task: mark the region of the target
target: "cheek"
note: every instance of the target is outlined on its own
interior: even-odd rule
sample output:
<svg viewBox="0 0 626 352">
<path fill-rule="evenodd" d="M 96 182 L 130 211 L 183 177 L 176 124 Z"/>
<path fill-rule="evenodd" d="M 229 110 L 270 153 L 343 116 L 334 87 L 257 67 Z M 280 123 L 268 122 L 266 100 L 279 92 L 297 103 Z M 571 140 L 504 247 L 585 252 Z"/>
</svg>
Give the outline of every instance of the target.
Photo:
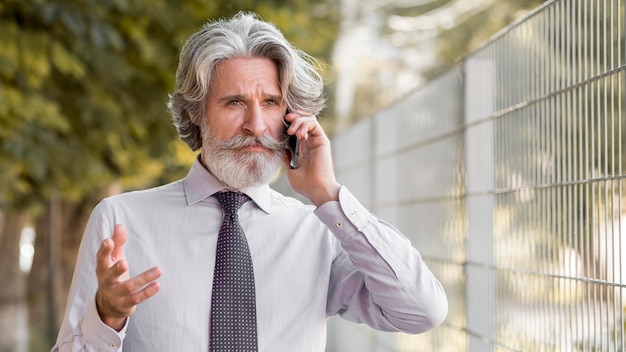
<svg viewBox="0 0 626 352">
<path fill-rule="evenodd" d="M 266 123 L 267 124 L 269 133 L 274 137 L 280 137 L 286 133 L 287 128 L 284 123 L 284 117 L 281 113 L 279 116 L 275 115 L 268 119 Z"/>
<path fill-rule="evenodd" d="M 208 117 L 205 121 L 205 125 L 210 131 L 213 136 L 220 140 L 225 140 L 230 138 L 240 133 L 241 129 L 241 125 L 236 118 L 225 117 L 222 115 L 218 115 L 223 118 L 212 118 L 209 116 L 216 116 L 214 115 L 207 115 Z"/>
<path fill-rule="evenodd" d="M 275 124 L 272 124 L 271 128 L 270 126 L 271 135 L 276 138 L 280 137 L 286 133 L 286 128 L 284 124 L 282 123 L 282 119 L 281 121 Z"/>
</svg>

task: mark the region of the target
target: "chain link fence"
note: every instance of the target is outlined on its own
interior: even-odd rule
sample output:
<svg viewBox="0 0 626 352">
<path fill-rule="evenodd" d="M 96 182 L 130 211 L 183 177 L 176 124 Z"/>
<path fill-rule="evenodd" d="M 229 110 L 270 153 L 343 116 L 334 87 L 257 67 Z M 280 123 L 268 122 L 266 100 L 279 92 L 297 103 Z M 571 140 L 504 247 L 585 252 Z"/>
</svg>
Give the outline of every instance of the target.
<svg viewBox="0 0 626 352">
<path fill-rule="evenodd" d="M 428 333 L 415 336 L 379 332 L 334 318 L 330 322 L 328 351 L 624 351 L 626 260 L 626 210 L 623 206 L 625 177 L 623 165 L 626 117 L 623 107 L 625 79 L 625 2 L 614 0 L 551 0 L 498 34 L 447 72 L 403 99 L 333 138 L 337 176 L 371 211 L 394 224 L 408 236 L 445 287 L 451 304 L 446 323 Z"/>
</svg>

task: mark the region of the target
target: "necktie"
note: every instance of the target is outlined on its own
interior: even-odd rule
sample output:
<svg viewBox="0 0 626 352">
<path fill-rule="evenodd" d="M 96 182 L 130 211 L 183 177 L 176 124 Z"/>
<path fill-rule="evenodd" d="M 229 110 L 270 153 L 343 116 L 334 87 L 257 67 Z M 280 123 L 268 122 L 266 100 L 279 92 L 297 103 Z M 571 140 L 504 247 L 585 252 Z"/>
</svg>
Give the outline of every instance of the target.
<svg viewBox="0 0 626 352">
<path fill-rule="evenodd" d="M 212 295 L 210 339 L 209 352 L 226 351 L 258 351 L 257 335 L 255 289 L 253 268 L 247 240 L 238 220 L 238 209 L 250 199 L 245 194 L 233 192 L 223 192 L 215 195 L 224 209 L 223 222 L 218 236 Z"/>
</svg>

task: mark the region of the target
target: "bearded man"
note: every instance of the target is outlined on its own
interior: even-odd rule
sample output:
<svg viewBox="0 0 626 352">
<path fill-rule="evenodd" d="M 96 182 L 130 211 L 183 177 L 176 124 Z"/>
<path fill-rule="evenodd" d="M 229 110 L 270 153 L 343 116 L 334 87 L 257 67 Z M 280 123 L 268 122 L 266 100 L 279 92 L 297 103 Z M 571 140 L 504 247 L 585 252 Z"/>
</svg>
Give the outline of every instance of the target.
<svg viewBox="0 0 626 352">
<path fill-rule="evenodd" d="M 92 213 L 81 244 L 63 323 L 52 351 L 325 351 L 327 317 L 335 315 L 382 330 L 421 333 L 443 322 L 448 310 L 445 292 L 413 246 L 397 229 L 367 211 L 335 177 L 329 140 L 316 118 L 324 105 L 323 80 L 314 59 L 292 46 L 274 26 L 253 15 L 241 13 L 231 19 L 209 22 L 187 41 L 181 52 L 176 86 L 168 105 L 181 139 L 200 153 L 185 179 L 155 188 L 121 194 L 102 200 Z M 306 204 L 272 190 L 269 184 L 283 165 L 291 187 L 311 201 Z M 295 151 L 286 152 L 288 137 L 300 139 L 298 168 L 292 168 L 290 162 Z"/>
</svg>

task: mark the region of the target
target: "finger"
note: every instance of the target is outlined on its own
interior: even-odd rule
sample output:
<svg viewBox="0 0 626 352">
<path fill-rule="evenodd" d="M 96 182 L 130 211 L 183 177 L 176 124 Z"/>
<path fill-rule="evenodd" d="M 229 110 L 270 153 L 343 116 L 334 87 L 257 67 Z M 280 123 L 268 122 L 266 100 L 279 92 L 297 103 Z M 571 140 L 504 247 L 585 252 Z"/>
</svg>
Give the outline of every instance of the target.
<svg viewBox="0 0 626 352">
<path fill-rule="evenodd" d="M 128 276 L 128 263 L 124 260 L 120 260 L 120 261 L 113 263 L 111 267 L 107 268 L 103 268 L 101 267 L 97 268 L 97 272 L 98 280 L 99 284 L 102 288 L 107 289 L 126 280 Z"/>
<path fill-rule="evenodd" d="M 294 135 L 301 138 L 307 139 L 310 131 L 314 129 L 316 124 L 317 124 L 317 120 L 315 116 L 301 116 L 294 121 L 290 127 L 288 131 L 289 134 Z"/>
<path fill-rule="evenodd" d="M 289 112 L 284 115 L 284 118 L 287 122 L 292 123 L 300 114 L 296 112 Z"/>
<path fill-rule="evenodd" d="M 124 259 L 120 259 L 113 265 L 110 271 L 111 276 L 115 278 L 119 278 L 120 277 L 127 272 L 128 272 L 129 268 L 127 261 Z"/>
<path fill-rule="evenodd" d="M 126 290 L 126 294 L 130 294 L 136 291 L 140 291 L 142 287 L 152 283 L 160 277 L 162 273 L 160 268 L 154 267 L 124 282 L 124 289 Z"/>
<path fill-rule="evenodd" d="M 125 300 L 127 307 L 143 302 L 146 299 L 154 295 L 160 288 L 160 284 L 156 281 L 161 275 L 161 271 L 159 267 L 154 267 L 140 274 L 135 277 L 124 282 L 119 285 L 119 294 L 126 297 Z"/>
<path fill-rule="evenodd" d="M 128 298 L 130 304 L 135 305 L 139 304 L 143 302 L 149 298 L 155 295 L 160 289 L 160 284 L 157 282 L 152 282 L 143 288 L 131 294 Z"/>
<path fill-rule="evenodd" d="M 97 253 L 97 260 L 96 264 L 97 266 L 97 270 L 102 270 L 110 268 L 115 262 L 111 260 L 111 256 L 114 246 L 114 242 L 110 239 L 104 239 Z"/>
<path fill-rule="evenodd" d="M 115 307 L 111 306 L 111 315 L 118 317 L 125 317 L 130 316 L 134 312 L 136 305 L 140 304 L 149 298 L 155 295 L 160 289 L 160 284 L 157 282 L 152 282 L 140 290 L 124 296 L 118 300 Z"/>
<path fill-rule="evenodd" d="M 124 256 L 123 251 L 123 245 L 125 244 L 127 237 L 127 232 L 125 226 L 121 224 L 115 226 L 112 238 L 114 245 L 113 251 L 111 255 L 113 261 L 116 261 Z"/>
</svg>

